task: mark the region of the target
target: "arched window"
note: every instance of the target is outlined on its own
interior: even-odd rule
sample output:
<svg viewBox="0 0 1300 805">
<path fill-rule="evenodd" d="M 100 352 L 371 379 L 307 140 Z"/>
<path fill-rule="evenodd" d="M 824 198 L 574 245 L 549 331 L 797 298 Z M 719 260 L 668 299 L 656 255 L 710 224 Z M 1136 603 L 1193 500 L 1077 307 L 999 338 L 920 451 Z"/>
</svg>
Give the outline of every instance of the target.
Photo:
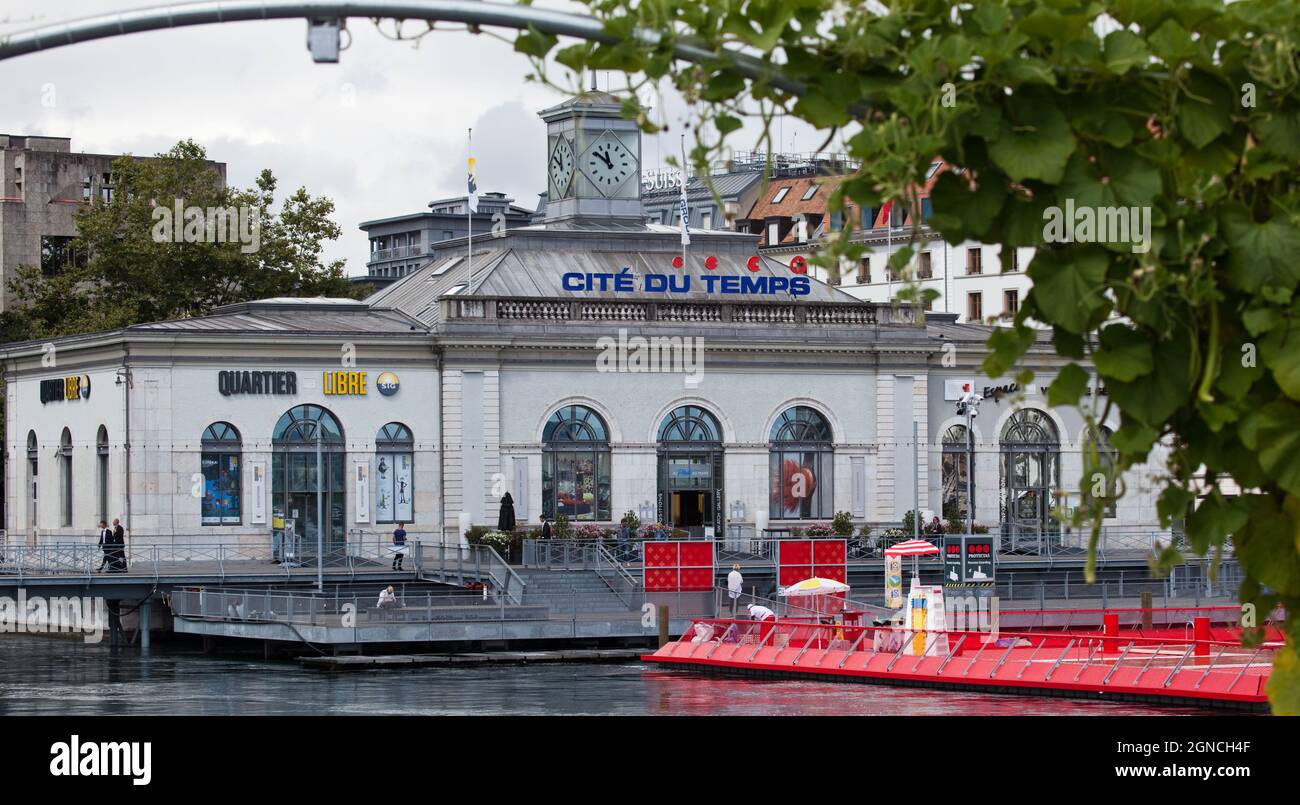
<svg viewBox="0 0 1300 805">
<path fill-rule="evenodd" d="M 209 425 L 202 434 L 201 445 L 201 470 L 204 477 L 204 487 L 201 508 L 201 524 L 206 525 L 237 525 L 242 522 L 241 491 L 241 455 L 242 445 L 239 431 L 228 422 L 219 421 Z"/>
<path fill-rule="evenodd" d="M 317 405 L 306 404 L 290 408 L 278 421 L 273 432 L 273 441 L 286 446 L 314 446 L 319 428 L 321 442 L 343 444 L 343 430 L 332 413 Z"/>
<path fill-rule="evenodd" d="M 105 426 L 101 425 L 97 431 L 96 444 L 97 480 L 99 520 L 109 521 L 108 499 L 109 479 L 109 447 L 107 431 Z"/>
<path fill-rule="evenodd" d="M 715 417 L 705 409 L 692 405 L 686 405 L 675 409 L 668 414 L 660 425 L 658 440 L 665 443 L 684 442 L 721 442 L 721 430 Z"/>
<path fill-rule="evenodd" d="M 61 526 L 70 527 L 73 523 L 73 505 L 72 494 L 73 488 L 72 465 L 73 450 L 70 430 L 65 427 L 61 434 L 59 451 L 60 485 L 61 497 L 60 495 Z"/>
<path fill-rule="evenodd" d="M 27 521 L 29 529 L 35 530 L 38 525 L 38 495 L 39 489 L 38 476 L 39 458 L 37 437 L 34 431 L 29 431 L 27 440 L 28 480 L 28 502 Z"/>
<path fill-rule="evenodd" d="M 285 549 L 302 558 L 314 551 L 319 536 L 327 551 L 340 549 L 345 539 L 344 524 L 347 475 L 344 468 L 346 456 L 343 430 L 334 414 L 318 405 L 306 404 L 292 407 L 282 415 L 273 430 L 272 485 L 272 508 L 274 518 L 284 518 L 287 538 L 292 536 L 293 541 Z M 317 449 L 319 445 L 321 474 L 317 474 Z M 326 527 L 320 528 L 322 516 Z"/>
<path fill-rule="evenodd" d="M 376 523 L 410 523 L 413 519 L 413 436 L 409 428 L 400 422 L 389 422 L 381 428 L 376 437 Z"/>
<path fill-rule="evenodd" d="M 566 405 L 557 410 L 548 420 L 543 431 L 543 490 L 542 513 L 551 519 L 561 513 L 571 520 L 610 520 L 610 453 L 607 425 L 601 416 L 590 408 L 580 405 Z"/>
<path fill-rule="evenodd" d="M 968 432 L 966 426 L 958 424 L 948 427 L 942 438 L 941 473 L 943 516 L 946 520 L 966 520 L 969 510 L 968 501 L 974 483 L 968 483 L 970 465 L 973 460 L 973 445 L 968 442 Z"/>
<path fill-rule="evenodd" d="M 1055 424 L 1047 414 L 1037 409 L 1027 408 L 1014 413 L 1004 426 L 1001 436 L 1002 471 L 1005 496 L 1003 502 L 1003 525 L 1012 538 L 1012 548 L 1017 548 L 1019 537 L 1059 532 L 1059 524 L 1050 516 L 1053 491 L 1059 487 L 1059 436 Z"/>
<path fill-rule="evenodd" d="M 772 519 L 823 519 L 833 516 L 833 435 L 829 424 L 823 415 L 811 407 L 795 406 L 784 411 L 775 421 L 770 432 L 770 501 L 769 514 Z"/>
<path fill-rule="evenodd" d="M 1083 474 L 1081 486 L 1082 496 L 1085 504 L 1089 503 L 1094 495 L 1102 497 L 1103 518 L 1113 518 L 1117 516 L 1118 479 L 1117 474 L 1118 452 L 1111 444 L 1112 430 L 1105 426 L 1100 426 L 1100 439 L 1095 431 L 1090 427 L 1085 432 L 1082 444 Z"/>
</svg>

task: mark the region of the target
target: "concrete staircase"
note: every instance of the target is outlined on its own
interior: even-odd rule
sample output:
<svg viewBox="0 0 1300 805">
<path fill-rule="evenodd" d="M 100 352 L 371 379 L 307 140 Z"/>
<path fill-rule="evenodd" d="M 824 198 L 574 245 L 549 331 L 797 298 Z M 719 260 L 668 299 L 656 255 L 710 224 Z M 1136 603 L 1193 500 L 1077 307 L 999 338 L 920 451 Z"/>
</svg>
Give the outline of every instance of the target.
<svg viewBox="0 0 1300 805">
<path fill-rule="evenodd" d="M 605 613 L 626 613 L 634 608 L 628 604 L 640 604 L 635 602 L 624 603 L 594 571 L 580 570 L 515 569 L 527 586 L 523 604 L 528 605 L 544 605 L 549 607 L 553 615 L 577 611 L 578 615 Z"/>
</svg>

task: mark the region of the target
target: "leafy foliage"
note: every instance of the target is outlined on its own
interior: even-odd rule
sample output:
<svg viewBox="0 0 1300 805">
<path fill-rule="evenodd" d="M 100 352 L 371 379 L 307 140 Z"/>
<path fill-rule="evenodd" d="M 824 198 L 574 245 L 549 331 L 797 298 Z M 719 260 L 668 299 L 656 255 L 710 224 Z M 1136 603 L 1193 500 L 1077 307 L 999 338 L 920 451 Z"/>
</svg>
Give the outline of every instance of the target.
<svg viewBox="0 0 1300 805">
<path fill-rule="evenodd" d="M 1028 272 L 1034 284 L 1012 324 L 991 337 L 985 368 L 991 375 L 1012 372 L 1033 341 L 1029 320 L 1050 324 L 1057 353 L 1075 360 L 1091 357 L 1122 418 L 1111 439 L 1121 470 L 1145 459 L 1157 441 L 1171 448 L 1159 512 L 1165 526 L 1184 518 L 1190 545 L 1217 557 L 1230 539 L 1246 573 L 1242 594 L 1266 612 L 1277 602 L 1287 606 L 1290 648 L 1280 654 L 1270 690 L 1275 712 L 1300 712 L 1294 645 L 1300 644 L 1300 321 L 1300 186 L 1294 175 L 1300 156 L 1300 5 L 1290 0 L 984 0 L 958 5 L 938 0 L 892 0 L 886 6 L 821 0 L 584 0 L 615 41 L 562 48 L 538 36 L 522 37 L 518 48 L 540 59 L 549 52 L 570 69 L 620 70 L 632 75 L 623 111 L 650 132 L 661 128 L 636 92 L 670 80 L 693 106 L 699 142 L 689 157 L 699 171 L 745 118 L 792 114 L 822 129 L 841 130 L 848 150 L 863 166 L 836 189 L 830 209 L 849 199 L 866 207 L 890 200 L 917 208 L 915 192 L 936 155 L 962 170 L 943 175 L 933 189 L 934 225 L 950 243 L 968 239 L 1037 249 Z M 1043 212 L 1067 203 L 1150 208 L 1150 248 L 1143 251 L 1112 243 L 1044 242 Z M 1076 404 L 1088 385 L 1082 367 L 1071 365 L 1050 388 L 1053 403 Z M 817 259 L 836 277 L 840 258 L 856 256 L 848 236 L 829 241 Z M 741 49 L 771 67 L 771 77 L 743 78 L 728 53 Z M 678 44 L 690 44 L 717 58 L 679 67 L 672 54 Z M 1078 515 L 1099 533 L 1101 501 L 1090 501 Z M 780 88 L 777 76 L 803 83 L 798 93 Z M 660 37 L 633 37 L 637 28 L 662 32 Z M 1162 562 L 1178 560 L 1177 551 L 1165 549 Z"/>
<path fill-rule="evenodd" d="M 0 334 L 7 340 L 24 340 L 111 329 L 137 323 L 203 315 L 216 306 L 276 296 L 356 296 L 366 290 L 348 284 L 341 261 L 322 262 L 323 244 L 340 236 L 341 228 L 329 218 L 335 207 L 330 199 L 310 196 L 303 187 L 284 199 L 277 214 L 273 211 L 277 182 L 270 170 L 263 170 L 252 189 L 226 188 L 215 170 L 207 163 L 205 149 L 191 141 L 183 141 L 155 159 L 142 161 L 126 155 L 113 163 L 114 194 L 108 203 L 96 202 L 79 211 L 76 218 L 79 236 L 73 247 L 88 259 L 49 278 L 36 267 L 21 267 L 9 286 L 16 303 L 0 315 Z M 177 199 L 183 208 L 250 210 L 245 232 L 257 231 L 254 243 L 206 235 L 197 243 L 156 237 L 163 212 L 173 213 Z M 182 228 L 185 220 L 172 220 L 172 226 Z"/>
</svg>

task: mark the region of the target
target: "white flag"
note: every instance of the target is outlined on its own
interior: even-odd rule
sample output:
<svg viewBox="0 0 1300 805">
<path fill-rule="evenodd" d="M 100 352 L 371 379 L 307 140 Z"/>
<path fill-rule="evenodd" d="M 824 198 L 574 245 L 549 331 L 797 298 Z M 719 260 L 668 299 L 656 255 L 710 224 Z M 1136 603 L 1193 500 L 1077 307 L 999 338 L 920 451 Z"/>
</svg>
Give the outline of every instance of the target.
<svg viewBox="0 0 1300 805">
<path fill-rule="evenodd" d="M 681 224 L 681 246 L 688 246 L 690 243 L 689 218 L 689 213 L 686 188 L 687 182 L 685 172 L 683 172 L 681 182 L 680 212 Z"/>
</svg>

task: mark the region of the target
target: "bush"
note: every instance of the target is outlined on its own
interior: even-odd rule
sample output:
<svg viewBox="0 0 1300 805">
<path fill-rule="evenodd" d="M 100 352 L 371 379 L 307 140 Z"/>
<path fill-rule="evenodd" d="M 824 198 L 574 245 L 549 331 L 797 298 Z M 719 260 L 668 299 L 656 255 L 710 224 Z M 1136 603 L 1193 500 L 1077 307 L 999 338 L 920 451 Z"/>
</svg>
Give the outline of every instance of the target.
<svg viewBox="0 0 1300 805">
<path fill-rule="evenodd" d="M 853 532 L 852 514 L 844 511 L 837 511 L 831 522 L 831 528 L 836 535 L 843 537 L 849 537 Z"/>
<path fill-rule="evenodd" d="M 871 526 L 867 524 L 864 524 L 858 529 L 857 536 L 863 538 L 869 537 L 873 530 Z"/>
<path fill-rule="evenodd" d="M 472 545 L 483 544 L 483 538 L 488 533 L 495 530 L 488 526 L 473 526 L 464 533 L 467 542 Z"/>
<path fill-rule="evenodd" d="M 573 529 L 567 516 L 562 513 L 555 518 L 552 529 L 552 537 L 556 539 L 573 539 Z"/>
<path fill-rule="evenodd" d="M 608 538 L 609 534 L 606 529 L 591 523 L 583 523 L 578 525 L 574 529 L 574 538 L 586 540 L 602 540 Z"/>
<path fill-rule="evenodd" d="M 803 529 L 803 535 L 814 538 L 823 537 L 829 537 L 837 534 L 830 523 L 820 522 L 822 523 L 814 523 L 809 525 Z"/>
<path fill-rule="evenodd" d="M 914 510 L 909 510 L 904 515 L 902 519 L 902 530 L 909 535 L 916 533 L 914 530 L 914 521 L 916 517 L 916 514 Z"/>
<path fill-rule="evenodd" d="M 641 524 L 639 519 L 633 511 L 629 510 L 623 516 L 620 521 L 620 525 L 627 525 L 635 535 Z"/>
</svg>

